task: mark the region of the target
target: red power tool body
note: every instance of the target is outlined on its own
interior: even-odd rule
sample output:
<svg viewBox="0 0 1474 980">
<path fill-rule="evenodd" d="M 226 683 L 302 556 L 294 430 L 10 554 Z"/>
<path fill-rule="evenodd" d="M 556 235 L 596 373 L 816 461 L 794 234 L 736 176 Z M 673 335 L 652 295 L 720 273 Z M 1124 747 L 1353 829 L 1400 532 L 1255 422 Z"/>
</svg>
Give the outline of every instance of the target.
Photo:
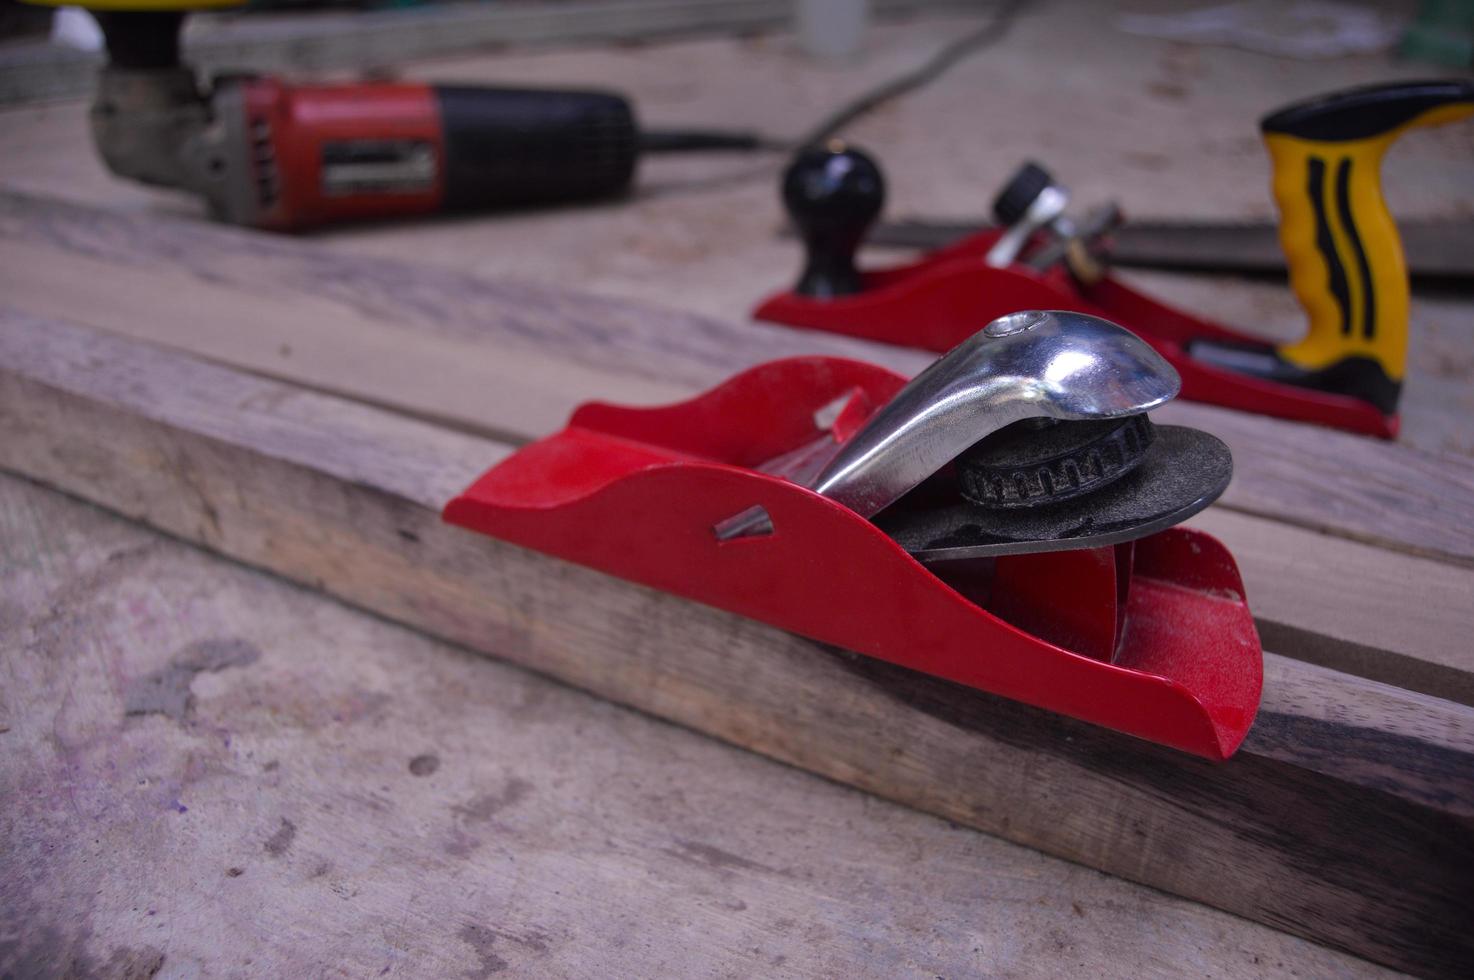
<svg viewBox="0 0 1474 980">
<path fill-rule="evenodd" d="M 755 149 L 763 142 L 753 133 L 691 129 L 641 131 L 629 100 L 606 91 L 447 85 L 382 81 L 300 85 L 260 74 L 220 73 L 203 80 L 180 57 L 181 10 L 98 10 L 108 49 L 91 113 L 94 144 L 111 172 L 143 183 L 186 190 L 203 197 L 214 217 L 236 224 L 275 230 L 298 230 L 341 221 L 579 202 L 618 195 L 630 188 L 641 153 Z"/>
<path fill-rule="evenodd" d="M 217 81 L 214 104 L 226 133 L 221 175 L 225 182 L 223 217 L 235 223 L 284 231 L 347 220 L 591 199 L 616 193 L 628 186 L 635 170 L 639 136 L 628 101 L 610 93 L 448 86 L 393 82 L 330 86 L 293 86 L 271 77 L 240 77 Z"/>
</svg>

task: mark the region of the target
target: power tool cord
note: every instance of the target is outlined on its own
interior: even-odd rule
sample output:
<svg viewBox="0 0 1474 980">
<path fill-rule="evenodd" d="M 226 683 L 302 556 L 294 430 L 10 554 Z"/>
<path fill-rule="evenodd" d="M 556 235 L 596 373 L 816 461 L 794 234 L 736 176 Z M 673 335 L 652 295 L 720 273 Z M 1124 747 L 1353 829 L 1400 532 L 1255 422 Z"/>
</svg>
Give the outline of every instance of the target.
<svg viewBox="0 0 1474 980">
<path fill-rule="evenodd" d="M 776 138 L 752 131 L 663 129 L 646 131 L 641 134 L 641 150 L 650 153 L 721 151 L 753 152 L 797 149 L 822 142 L 881 105 L 929 84 L 961 60 L 998 42 L 1005 37 L 1027 0 L 1003 0 L 986 23 L 943 48 L 921 65 L 885 81 L 834 109 L 796 140 Z"/>
<path fill-rule="evenodd" d="M 985 24 L 943 48 L 920 66 L 890 79 L 863 93 L 831 112 L 790 145 L 796 149 L 823 142 L 851 123 L 885 103 L 927 85 L 953 67 L 957 62 L 998 42 L 1006 36 L 1027 0 L 1003 0 Z"/>
<path fill-rule="evenodd" d="M 749 152 L 787 149 L 789 144 L 765 136 L 754 131 L 687 129 L 651 129 L 640 132 L 640 148 L 642 153 L 675 153 L 717 151 L 730 151 Z"/>
</svg>

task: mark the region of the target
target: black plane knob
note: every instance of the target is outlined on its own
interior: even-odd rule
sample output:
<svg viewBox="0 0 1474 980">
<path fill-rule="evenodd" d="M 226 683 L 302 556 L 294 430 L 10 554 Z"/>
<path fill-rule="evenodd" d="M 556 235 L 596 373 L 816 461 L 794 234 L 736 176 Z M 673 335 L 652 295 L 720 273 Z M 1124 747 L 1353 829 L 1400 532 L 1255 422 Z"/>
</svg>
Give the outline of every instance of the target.
<svg viewBox="0 0 1474 980">
<path fill-rule="evenodd" d="M 861 292 L 862 282 L 854 261 L 856 252 L 869 227 L 880 213 L 884 200 L 884 179 L 878 165 L 866 154 L 837 140 L 800 151 L 786 170 L 782 184 L 783 202 L 806 247 L 805 268 L 794 291 L 801 295 L 825 299 Z"/>
</svg>

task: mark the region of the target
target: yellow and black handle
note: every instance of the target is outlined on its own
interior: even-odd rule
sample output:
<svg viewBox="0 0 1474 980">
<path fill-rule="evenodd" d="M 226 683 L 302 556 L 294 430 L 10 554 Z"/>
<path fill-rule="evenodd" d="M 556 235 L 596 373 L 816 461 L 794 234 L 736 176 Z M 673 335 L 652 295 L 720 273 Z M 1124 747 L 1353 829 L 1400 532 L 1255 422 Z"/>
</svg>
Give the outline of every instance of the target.
<svg viewBox="0 0 1474 980">
<path fill-rule="evenodd" d="M 1379 164 L 1387 148 L 1408 129 L 1450 122 L 1474 114 L 1474 80 L 1448 80 L 1392 83 L 1347 90 L 1292 105 L 1264 117 L 1260 126 L 1273 164 L 1273 192 L 1281 214 L 1280 239 L 1287 258 L 1291 287 L 1310 319 L 1304 339 L 1278 348 L 1283 373 L 1298 374 L 1297 383 L 1364 397 L 1389 414 L 1394 413 L 1405 371 L 1408 333 L 1409 284 L 1400 237 L 1382 195 Z"/>
</svg>

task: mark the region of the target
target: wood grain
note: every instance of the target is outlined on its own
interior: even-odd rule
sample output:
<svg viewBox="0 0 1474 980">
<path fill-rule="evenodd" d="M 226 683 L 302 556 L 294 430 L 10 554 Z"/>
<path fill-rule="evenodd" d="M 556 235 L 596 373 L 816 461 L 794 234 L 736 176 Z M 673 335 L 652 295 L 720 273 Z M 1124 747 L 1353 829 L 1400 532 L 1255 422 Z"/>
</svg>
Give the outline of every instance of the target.
<svg viewBox="0 0 1474 980">
<path fill-rule="evenodd" d="M 1422 693 L 1474 705 L 1474 590 L 1474 573 L 1463 567 L 1411 556 L 1214 507 L 1190 522 L 1229 544 L 1241 571 L 1264 646 L 1285 655 Z"/>
<path fill-rule="evenodd" d="M 391 260 L 351 256 L 300 241 L 197 223 L 127 215 L 0 191 L 0 289 L 13 305 L 182 349 L 250 370 L 514 442 L 555 430 L 575 404 L 593 398 L 655 403 L 693 393 L 750 364 L 779 357 L 813 353 L 860 357 L 912 374 L 931 359 L 919 352 L 759 324 L 735 324 L 539 286 L 499 281 Z M 1225 439 L 1234 451 L 1237 470 L 1222 506 L 1413 554 L 1474 566 L 1474 458 L 1439 453 L 1182 402 L 1160 412 L 1161 419 L 1205 428 Z M 173 301 L 161 314 L 160 295 Z"/>
<path fill-rule="evenodd" d="M 926 364 L 926 354 L 755 324 L 741 326 L 573 293 L 340 254 L 306 242 L 187 222 L 137 218 L 0 192 L 0 279 L 9 301 L 446 424 L 514 444 L 561 426 L 575 403 L 588 399 L 654 403 L 678 399 L 746 365 L 771 358 L 817 352 L 879 360 L 906 373 Z M 1222 506 L 1244 508 L 1280 523 L 1221 519 L 1212 527 L 1237 554 L 1261 626 L 1282 653 L 1426 693 L 1474 704 L 1474 648 L 1461 639 L 1474 632 L 1474 580 L 1467 572 L 1336 541 L 1333 534 L 1448 558 L 1426 542 L 1456 542 L 1473 527 L 1474 491 L 1469 462 L 1323 431 L 1208 408 L 1182 403 L 1162 416 L 1208 429 L 1230 441 L 1238 472 Z M 161 313 L 160 295 L 174 300 Z"/>
<path fill-rule="evenodd" d="M 415 12 L 395 9 L 355 11 L 349 16 L 318 15 L 311 18 L 242 18 L 197 24 L 184 35 L 188 62 L 205 72 L 239 71 L 300 73 L 400 63 L 409 58 L 434 58 L 487 47 L 645 43 L 664 37 L 759 32 L 787 27 L 793 18 L 790 0 L 626 0 L 617 4 L 598 2 L 541 4 L 458 5 Z M 89 94 L 103 60 L 98 53 L 59 45 L 16 45 L 0 52 L 0 104 Z M 961 0 L 872 0 L 873 12 L 881 17 L 905 16 L 967 5 Z"/>
<path fill-rule="evenodd" d="M 1452 453 L 1436 453 L 1289 422 L 1222 410 L 1180 401 L 1160 413 L 1163 419 L 1207 429 L 1227 442 L 1234 452 L 1235 477 L 1222 502 L 1235 510 L 1416 555 L 1471 565 L 1471 554 L 1452 525 L 1463 521 L 1465 508 L 1474 503 L 1474 460 Z"/>
<path fill-rule="evenodd" d="M 812 643 L 798 637 L 446 526 L 438 521 L 438 505 L 507 447 L 57 322 L 11 315 L 0 332 L 0 417 L 6 428 L 0 465 L 428 632 L 501 657 L 606 697 L 920 809 L 1392 965 L 1430 975 L 1466 975 L 1474 960 L 1466 913 L 1474 895 L 1474 710 L 1270 654 L 1260 720 L 1236 758 L 1216 765 Z"/>
<path fill-rule="evenodd" d="M 1308 975 L 1383 977 L 1391 972 L 1266 927 L 875 799 L 432 639 L 178 542 L 32 483 L 0 474 L 0 827 L 0 976 L 137 978 L 162 959 L 165 975 L 242 973 L 274 977 L 331 975 L 478 976 L 499 962 L 508 976 L 606 977 L 779 975 L 798 978 L 1062 974 L 1077 970 L 1167 978 L 1213 969 L 1215 976 L 1251 980 L 1273 964 Z"/>
</svg>

